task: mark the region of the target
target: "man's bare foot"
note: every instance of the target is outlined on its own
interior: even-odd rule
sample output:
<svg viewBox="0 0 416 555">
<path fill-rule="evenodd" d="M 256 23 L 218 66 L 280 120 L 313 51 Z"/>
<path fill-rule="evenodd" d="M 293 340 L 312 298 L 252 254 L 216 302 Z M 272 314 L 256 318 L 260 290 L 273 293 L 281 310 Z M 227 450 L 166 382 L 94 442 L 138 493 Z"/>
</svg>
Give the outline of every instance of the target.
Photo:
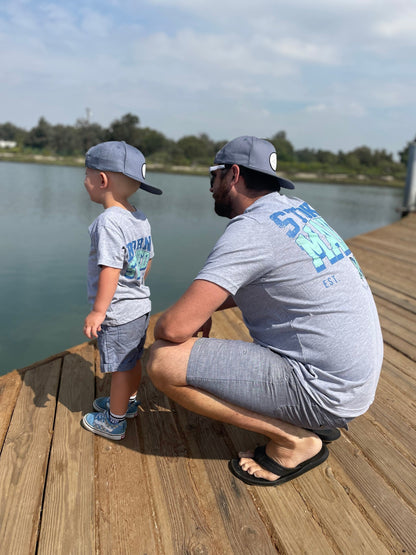
<svg viewBox="0 0 416 555">
<path fill-rule="evenodd" d="M 266 454 L 275 461 L 285 468 L 293 468 L 305 461 L 311 458 L 319 453 L 322 447 L 322 442 L 317 438 L 312 437 L 300 440 L 298 447 L 294 450 L 289 450 L 278 445 L 271 441 L 266 445 Z M 269 481 L 276 481 L 280 476 L 262 468 L 253 458 L 255 452 L 250 450 L 238 454 L 240 458 L 239 464 L 242 469 L 255 477 L 262 478 Z"/>
</svg>

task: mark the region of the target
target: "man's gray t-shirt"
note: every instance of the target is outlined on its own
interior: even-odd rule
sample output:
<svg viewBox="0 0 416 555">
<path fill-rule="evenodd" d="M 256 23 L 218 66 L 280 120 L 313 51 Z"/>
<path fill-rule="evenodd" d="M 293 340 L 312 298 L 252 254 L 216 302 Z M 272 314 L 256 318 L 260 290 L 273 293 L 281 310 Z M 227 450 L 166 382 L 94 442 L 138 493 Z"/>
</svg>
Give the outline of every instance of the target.
<svg viewBox="0 0 416 555">
<path fill-rule="evenodd" d="M 196 278 L 213 282 L 230 292 L 240 309 L 254 342 L 269 348 L 287 358 L 295 370 L 302 386 L 317 403 L 330 412 L 342 417 L 353 417 L 363 413 L 373 401 L 383 358 L 383 345 L 379 321 L 372 293 L 360 268 L 347 245 L 310 205 L 299 199 L 272 193 L 262 197 L 250 206 L 243 214 L 232 219 L 211 253 L 204 267 Z"/>
<path fill-rule="evenodd" d="M 113 326 L 128 323 L 151 311 L 150 290 L 144 283 L 144 276 L 149 261 L 154 255 L 150 224 L 142 211 L 131 212 L 120 207 L 110 207 L 98 216 L 89 228 L 91 243 L 88 265 L 88 301 L 93 305 L 97 292 L 98 282 L 101 266 L 116 268 L 121 270 L 117 288 L 111 303 L 107 311 L 104 324 Z"/>
</svg>

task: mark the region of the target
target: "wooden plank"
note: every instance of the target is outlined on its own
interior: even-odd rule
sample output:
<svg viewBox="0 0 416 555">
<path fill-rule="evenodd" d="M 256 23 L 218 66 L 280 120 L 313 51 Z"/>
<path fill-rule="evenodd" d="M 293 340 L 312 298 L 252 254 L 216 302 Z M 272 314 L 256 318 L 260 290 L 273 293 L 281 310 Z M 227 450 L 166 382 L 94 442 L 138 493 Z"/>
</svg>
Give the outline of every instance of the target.
<svg viewBox="0 0 416 555">
<path fill-rule="evenodd" d="M 391 363 L 385 358 L 383 363 L 382 374 L 383 380 L 389 383 L 406 396 L 408 396 L 410 391 L 413 389 L 416 389 L 416 363 L 407 359 L 409 363 L 409 369 L 414 371 L 414 376 L 410 376 L 400 371 L 396 364 Z"/>
<path fill-rule="evenodd" d="M 98 500 L 96 513 L 97 553 L 104 555 L 136 552 L 141 553 L 158 554 L 169 553 L 168 547 L 160 542 L 159 524 L 157 520 L 157 502 L 148 473 L 146 457 L 142 452 L 141 443 L 141 421 L 143 417 L 141 412 L 137 418 L 128 422 L 126 437 L 122 442 L 112 442 L 101 437 L 96 436 L 96 495 Z M 108 394 L 108 389 L 99 391 L 98 395 Z"/>
<path fill-rule="evenodd" d="M 368 279 L 369 284 L 374 295 L 376 300 L 380 298 L 388 301 L 397 305 L 414 314 L 416 313 L 416 299 L 408 297 L 408 296 L 385 286 L 370 279 Z"/>
<path fill-rule="evenodd" d="M 400 328 L 396 326 L 391 325 L 383 328 L 383 338 L 385 343 L 391 346 L 396 350 L 400 351 L 408 357 L 413 361 L 416 361 L 416 346 L 401 338 L 400 335 Z"/>
<path fill-rule="evenodd" d="M 361 514 L 357 516 L 358 522 L 363 521 L 368 523 L 388 548 L 390 553 L 414 553 L 416 544 L 416 515 L 376 469 L 358 448 L 348 440 L 349 432 L 342 439 L 335 442 L 330 446 L 331 454 L 330 464 L 334 477 L 344 489 L 351 500 L 357 507 Z M 372 546 L 368 544 L 366 552 L 379 553 L 376 549 L 371 552 Z M 352 549 L 347 549 L 344 553 L 353 553 Z"/>
<path fill-rule="evenodd" d="M 384 299 L 377 299 L 377 305 L 378 313 L 385 318 L 387 328 L 389 327 L 388 320 L 392 322 L 393 324 L 402 328 L 401 336 L 412 344 L 414 340 L 414 331 L 416 328 L 416 314 L 392 303 Z"/>
<path fill-rule="evenodd" d="M 199 487 L 206 502 L 211 504 L 213 513 L 211 518 L 214 522 L 217 538 L 220 542 L 222 554 L 225 546 L 229 545 L 229 553 L 271 554 L 276 552 L 276 548 L 270 538 L 267 518 L 263 521 L 245 485 L 234 478 L 228 470 L 228 460 L 235 456 L 227 430 L 223 424 L 211 420 L 192 413 L 179 406 L 174 405 L 179 427 L 186 438 L 191 458 L 195 459 L 194 466 L 204 466 L 204 471 L 201 475 Z"/>
<path fill-rule="evenodd" d="M 368 251 L 370 251 L 399 260 L 403 261 L 407 263 L 412 257 L 416 257 L 416 248 L 413 241 L 408 243 L 408 249 L 400 248 L 402 245 L 392 233 L 387 237 L 379 236 L 375 237 L 367 236 L 363 236 L 351 241 L 349 245 L 353 252 L 354 252 L 356 246 L 360 248 L 364 248 Z"/>
<path fill-rule="evenodd" d="M 367 416 L 373 420 L 381 428 L 385 439 L 401 452 L 403 456 L 416 466 L 416 431 L 412 423 L 416 421 L 415 415 L 416 411 L 415 403 L 410 402 L 406 403 L 406 400 L 400 392 L 382 380 L 379 384 L 378 391 L 379 402 L 373 404 Z"/>
<path fill-rule="evenodd" d="M 232 553 L 230 542 L 217 507 L 214 494 L 203 459 L 194 458 L 187 442 L 187 432 L 178 427 L 176 417 L 167 398 L 150 386 L 141 391 L 144 396 L 144 412 L 140 419 L 143 457 L 147 478 L 152 491 L 154 506 L 154 517 L 159 536 L 159 541 L 165 553 L 181 554 L 186 553 Z"/>
<path fill-rule="evenodd" d="M 247 341 L 251 342 L 252 340 L 250 335 L 242 319 L 241 311 L 237 308 L 234 308 L 226 310 L 213 314 L 213 324 L 210 336 L 214 338 L 237 340 Z"/>
<path fill-rule="evenodd" d="M 403 395 L 405 399 L 409 397 L 409 393 L 412 389 L 416 390 L 416 365 L 412 360 L 408 362 L 413 364 L 414 377 L 410 377 L 400 372 L 394 364 L 392 364 L 385 359 L 383 363 L 382 374 L 382 378 L 384 381 L 392 386 Z M 415 405 L 415 401 L 408 400 L 408 404 Z"/>
<path fill-rule="evenodd" d="M 128 423 L 127 439 L 118 445 L 97 437 L 97 492 L 100 502 L 97 518 L 98 526 L 98 549 L 100 553 L 118 553 L 128 549 L 128 545 L 135 545 L 140 552 L 161 553 L 205 552 L 206 549 L 223 553 L 232 553 L 231 541 L 241 546 L 251 538 L 254 553 L 259 536 L 252 524 L 242 523 L 241 514 L 239 531 L 227 530 L 223 520 L 223 511 L 218 512 L 216 495 L 210 481 L 206 464 L 200 455 L 195 459 L 171 409 L 170 403 L 164 395 L 154 389 L 149 380 L 145 377 L 139 392 L 142 402 L 142 410 L 138 418 Z M 261 547 L 268 545 L 268 552 L 275 552 L 267 533 L 257 521 L 264 538 Z M 98 395 L 109 393 L 103 389 L 104 380 L 98 375 Z M 131 512 L 131 508 L 136 503 L 137 491 L 140 491 L 140 510 Z M 227 494 L 221 494 L 224 512 L 230 501 Z M 176 406 L 175 412 L 182 411 L 187 417 L 199 418 Z M 152 340 L 152 325 L 148 333 L 148 345 Z M 250 504 L 251 513 L 258 518 L 255 508 Z M 133 473 L 135 477 L 134 489 L 130 478 Z M 113 476 L 118 476 L 118 480 L 114 481 Z"/>
<path fill-rule="evenodd" d="M 79 354 L 69 354 L 64 358 L 55 425 L 54 436 L 48 473 L 39 543 L 39 553 L 53 555 L 60 553 L 82 554 L 95 552 L 95 509 L 94 486 L 94 436 L 81 427 L 80 422 L 83 415 L 90 410 L 94 396 L 94 347 L 87 344 Z"/>
<path fill-rule="evenodd" d="M 387 275 L 393 272 L 397 273 L 402 268 L 407 272 L 405 273 L 410 275 L 415 274 L 416 264 L 409 252 L 407 259 L 405 257 L 401 258 L 395 258 L 390 256 L 386 256 L 386 254 L 377 250 L 366 248 L 365 242 L 358 238 L 357 240 L 351 242 L 352 251 L 359 261 L 363 263 L 363 266 L 381 267 L 382 261 L 388 260 L 388 272 L 386 272 L 387 269 L 384 265 L 384 270 Z"/>
<path fill-rule="evenodd" d="M 414 285 L 416 281 L 416 266 L 411 263 L 406 263 L 402 261 L 388 260 L 388 268 L 386 268 L 386 259 L 383 255 L 370 252 L 355 245 L 353 252 L 364 272 L 367 278 L 373 281 L 389 287 L 394 290 L 405 294 L 412 298 L 416 298 L 416 291 Z"/>
<path fill-rule="evenodd" d="M 395 243 L 397 250 L 401 251 L 407 249 L 411 250 L 416 248 L 413 240 L 416 233 L 416 227 L 407 225 L 408 222 L 404 222 L 403 220 L 399 220 L 399 221 L 391 225 L 386 226 L 355 237 L 350 240 L 354 242 L 362 240 L 367 241 L 367 240 L 376 242 L 381 241 L 385 242 L 386 244 Z"/>
<path fill-rule="evenodd" d="M 389 371 L 396 376 L 396 375 L 402 379 L 408 381 L 410 385 L 415 385 L 416 375 L 416 364 L 412 361 L 404 354 L 391 347 L 390 345 L 384 345 L 384 365 L 387 361 L 391 366 L 389 366 Z"/>
<path fill-rule="evenodd" d="M 367 521 L 363 520 L 360 508 L 355 505 L 342 485 L 338 483 L 333 474 L 330 457 L 324 464 L 291 482 L 275 488 L 260 488 L 250 487 L 253 496 L 262 513 L 267 514 L 273 527 L 272 534 L 280 551 L 287 553 L 381 553 L 389 553 L 388 548 L 379 538 Z M 233 433 L 232 437 L 238 451 L 253 447 L 255 444 L 247 444 L 246 434 L 243 430 L 240 434 Z M 261 442 L 265 443 L 264 437 Z"/>
<path fill-rule="evenodd" d="M 1 500 L 0 513 L 2 552 L 11 554 L 35 553 L 45 480 L 48 462 L 50 445 L 52 437 L 57 393 L 59 384 L 61 361 L 58 359 L 42 366 L 26 372 L 4 445 L 0 460 L 0 496 Z"/>
<path fill-rule="evenodd" d="M 97 551 L 100 555 L 136 552 L 154 554 L 165 553 L 165 547 L 159 544 L 158 522 L 155 518 L 155 502 L 154 493 L 151 487 L 144 458 L 140 451 L 138 420 L 140 416 L 134 421 L 128 423 L 126 439 L 119 443 L 113 442 L 100 437 L 96 438 L 97 479 L 96 483 L 97 507 L 96 517 L 97 535 Z"/>
<path fill-rule="evenodd" d="M 252 497 L 254 504 L 258 509 L 269 530 L 272 539 L 279 553 L 305 553 L 325 555 L 338 552 L 323 528 L 317 515 L 313 513 L 305 502 L 305 500 L 295 487 L 295 481 L 283 485 L 275 488 L 262 488 L 251 486 L 246 486 L 234 477 L 236 488 L 238 483 L 241 488 L 246 488 Z M 234 447 L 233 457 L 237 457 L 238 452 L 252 449 L 267 442 L 267 438 L 260 435 L 230 426 L 226 426 L 229 435 Z M 310 479 L 316 478 L 315 470 L 307 474 Z"/>
<path fill-rule="evenodd" d="M 96 516 L 97 552 L 102 555 L 130 553 L 133 545 L 137 553 L 162 554 L 172 552 L 172 544 L 161 531 L 165 531 L 167 524 L 160 520 L 158 502 L 163 498 L 163 488 L 156 496 L 149 473 L 154 471 L 147 458 L 153 456 L 143 452 L 143 435 L 152 433 L 152 428 L 148 429 L 149 410 L 146 405 L 147 387 L 154 389 L 145 375 L 138 392 L 142 405 L 138 418 L 128 421 L 126 437 L 122 442 L 113 442 L 97 436 L 95 440 L 96 446 L 96 493 L 97 499 Z M 99 369 L 99 357 L 97 352 L 96 389 L 96 396 L 109 395 L 111 376 L 102 374 Z M 146 346 L 153 342 L 153 330 L 157 315 L 150 320 Z M 142 366 L 146 365 L 147 354 L 146 350 Z"/>
<path fill-rule="evenodd" d="M 20 373 L 16 371 L 14 371 L 0 377 L 0 453 L 2 448 L 3 444 L 15 406 L 18 395 L 21 389 L 22 381 L 22 377 Z"/>
<path fill-rule="evenodd" d="M 348 438 L 352 441 L 379 474 L 383 476 L 385 481 L 390 485 L 409 506 L 414 512 L 416 509 L 416 485 L 414 465 L 408 460 L 404 458 L 400 450 L 386 440 L 383 430 L 379 428 L 367 413 L 359 418 L 352 421 L 348 434 Z"/>
<path fill-rule="evenodd" d="M 414 331 L 416 328 L 416 315 L 401 308 L 385 301 L 379 300 L 377 305 L 384 341 L 405 354 L 413 360 L 416 360 L 416 348 L 414 340 Z"/>
<path fill-rule="evenodd" d="M 343 553 L 378 554 L 390 554 L 390 550 L 383 542 L 384 538 L 380 538 L 369 522 L 363 518 L 360 508 L 355 505 L 348 494 L 339 482 L 333 478 L 333 472 L 330 457 L 326 463 L 317 468 L 312 477 L 306 474 L 297 479 L 294 486 L 303 497 L 310 511 L 316 515 L 325 534 L 330 536 L 337 552 Z"/>
<path fill-rule="evenodd" d="M 416 232 L 416 221 L 415 214 L 412 214 L 393 223 L 358 236 L 351 239 L 352 240 L 361 239 L 362 237 L 383 238 L 388 239 L 391 237 L 395 237 L 399 248 L 403 248 L 402 245 L 410 248 L 414 248 L 413 240 Z"/>
</svg>

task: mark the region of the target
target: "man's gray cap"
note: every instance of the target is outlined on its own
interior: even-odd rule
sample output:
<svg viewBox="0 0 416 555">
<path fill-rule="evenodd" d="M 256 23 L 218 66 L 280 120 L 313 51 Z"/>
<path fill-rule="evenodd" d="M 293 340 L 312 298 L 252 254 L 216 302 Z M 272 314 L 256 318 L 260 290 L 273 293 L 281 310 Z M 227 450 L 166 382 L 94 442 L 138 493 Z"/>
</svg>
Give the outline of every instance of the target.
<svg viewBox="0 0 416 555">
<path fill-rule="evenodd" d="M 101 143 L 90 148 L 86 153 L 85 166 L 89 168 L 101 171 L 109 171 L 123 174 L 141 183 L 140 188 L 148 192 L 159 195 L 162 194 L 162 190 L 151 185 L 145 181 L 146 169 L 146 165 L 145 158 L 140 150 L 122 141 L 109 141 Z"/>
<path fill-rule="evenodd" d="M 241 136 L 227 143 L 215 156 L 214 164 L 237 164 L 256 171 L 270 175 L 276 178 L 278 186 L 289 189 L 296 188 L 292 182 L 276 175 L 277 163 L 277 154 L 275 148 L 269 141 L 252 136 Z"/>
</svg>

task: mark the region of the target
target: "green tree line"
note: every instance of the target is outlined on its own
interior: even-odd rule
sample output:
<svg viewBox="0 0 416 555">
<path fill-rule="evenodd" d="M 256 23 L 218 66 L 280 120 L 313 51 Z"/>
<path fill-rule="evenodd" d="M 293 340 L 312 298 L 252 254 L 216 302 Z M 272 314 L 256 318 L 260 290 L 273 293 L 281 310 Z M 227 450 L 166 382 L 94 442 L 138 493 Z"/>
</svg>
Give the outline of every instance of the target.
<svg viewBox="0 0 416 555">
<path fill-rule="evenodd" d="M 17 153 L 51 155 L 67 157 L 79 157 L 84 155 L 88 148 L 100 142 L 110 140 L 124 140 L 140 149 L 146 157 L 148 162 L 162 166 L 206 166 L 211 164 L 216 152 L 228 141 L 213 141 L 207 134 L 187 135 L 175 141 L 166 137 L 163 133 L 148 127 L 141 127 L 139 117 L 129 112 L 119 119 L 114 120 L 107 129 L 86 119 L 78 119 L 74 126 L 58 124 L 53 126 L 42 116 L 37 125 L 28 131 L 18 127 L 9 122 L 0 124 L 0 139 L 17 142 L 17 146 L 12 150 Z M 395 161 L 393 154 L 384 150 L 373 150 L 366 146 L 360 146 L 348 152 L 339 151 L 335 153 L 327 150 L 305 148 L 296 150 L 284 131 L 279 131 L 269 138 L 278 151 L 279 169 L 293 171 L 352 172 L 378 175 L 383 174 L 402 175 L 407 162 L 408 143 L 399 154 L 399 161 Z"/>
</svg>

